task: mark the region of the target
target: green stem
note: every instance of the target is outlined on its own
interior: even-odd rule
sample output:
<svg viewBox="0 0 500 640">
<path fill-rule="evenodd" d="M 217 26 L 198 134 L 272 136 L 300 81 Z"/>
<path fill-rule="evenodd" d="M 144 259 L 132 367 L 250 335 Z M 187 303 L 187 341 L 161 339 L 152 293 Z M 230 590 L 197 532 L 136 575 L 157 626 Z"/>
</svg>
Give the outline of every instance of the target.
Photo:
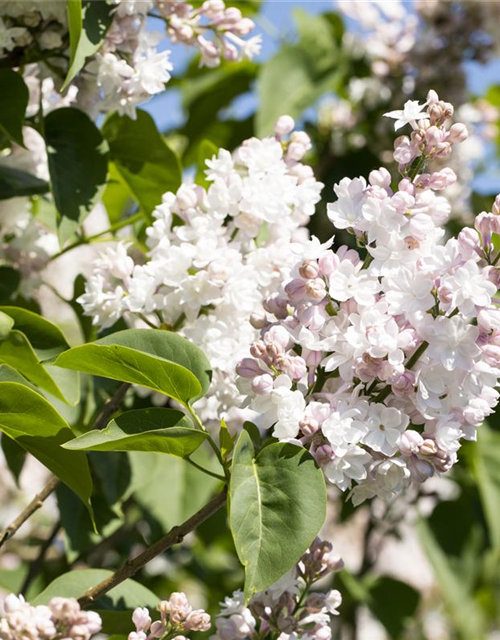
<svg viewBox="0 0 500 640">
<path fill-rule="evenodd" d="M 367 269 L 373 260 L 373 256 L 368 252 L 366 256 L 362 265 L 362 269 Z"/>
<path fill-rule="evenodd" d="M 209 434 L 199 417 L 189 404 L 188 406 L 188 410 L 195 422 L 201 430 L 207 434 L 207 440 L 209 444 L 213 450 L 220 464 L 224 471 L 225 477 L 225 482 L 229 481 L 230 475 L 226 465 L 225 464 L 220 450 L 210 434 Z"/>
<path fill-rule="evenodd" d="M 49 260 L 54 260 L 73 249 L 84 244 L 88 244 L 98 239 L 107 234 L 111 234 L 120 229 L 136 222 L 140 220 L 144 217 L 141 211 L 124 219 L 117 222 L 107 229 L 91 236 L 86 237 L 82 237 L 73 243 L 65 247 L 60 251 L 52 256 Z"/>
<path fill-rule="evenodd" d="M 185 457 L 184 460 L 186 461 L 194 467 L 206 474 L 223 482 L 226 482 L 226 477 L 213 472 L 203 467 L 195 462 L 189 457 Z"/>
</svg>

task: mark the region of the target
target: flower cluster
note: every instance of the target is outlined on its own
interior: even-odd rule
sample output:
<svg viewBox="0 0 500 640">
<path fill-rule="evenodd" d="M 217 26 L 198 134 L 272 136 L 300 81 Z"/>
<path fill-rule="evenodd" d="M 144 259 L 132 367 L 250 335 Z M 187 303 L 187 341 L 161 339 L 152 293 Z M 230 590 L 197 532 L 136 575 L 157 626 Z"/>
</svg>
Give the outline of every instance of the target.
<svg viewBox="0 0 500 640">
<path fill-rule="evenodd" d="M 81 610 L 77 600 L 70 598 L 53 597 L 47 606 L 43 605 L 34 606 L 25 601 L 23 597 L 11 594 L 5 598 L 3 605 L 4 611 L 4 616 L 0 618 L 0 639 L 5 640 L 50 640 L 57 638 L 68 640 L 88 640 L 101 631 L 102 624 L 100 616 L 94 612 Z"/>
<path fill-rule="evenodd" d="M 337 199 L 327 210 L 334 225 L 355 235 L 358 246 L 366 249 L 365 259 L 346 246 L 330 251 L 331 241 L 322 245 L 314 238 L 271 303 L 261 319 L 261 338 L 251 345 L 250 355 L 239 363 L 240 389 L 248 394 L 246 402 L 255 412 L 254 421 L 262 428 L 274 427 L 273 436 L 310 448 L 329 481 L 344 491 L 357 483 L 351 494 L 355 504 L 375 495 L 387 499 L 399 494 L 411 481 L 422 482 L 434 474 L 449 470 L 456 460 L 461 438 L 475 439 L 476 428 L 493 411 L 499 395 L 496 389 L 500 375 L 500 310 L 492 303 L 500 277 L 491 235 L 500 233 L 500 197 L 492 213 L 483 213 L 476 219 L 476 229 L 464 228 L 457 237 L 444 241 L 443 225 L 451 211 L 448 201 L 437 192 L 454 182 L 454 173 L 446 168 L 430 174 L 421 173 L 427 160 L 449 153 L 452 145 L 465 137 L 466 131 L 460 124 L 449 125 L 452 108 L 431 92 L 425 107 L 409 102 L 402 111 L 387 115 L 412 126 L 411 136 L 397 139 L 395 155 L 402 177 L 393 189 L 390 173 L 384 168 L 372 172 L 367 183 L 364 178 L 344 179 L 335 188 Z M 409 153 L 402 159 L 402 149 Z"/>
<path fill-rule="evenodd" d="M 124 316 L 132 325 L 142 318 L 150 325 L 174 328 L 203 348 L 210 359 L 214 372 L 209 414 L 216 418 L 220 410 L 239 407 L 240 396 L 235 384 L 235 367 L 257 334 L 252 314 L 262 312 L 262 298 L 271 299 L 283 279 L 289 277 L 291 267 L 301 254 L 306 224 L 313 213 L 322 187 L 314 178 L 311 168 L 301 162 L 310 144 L 306 134 L 292 131 L 294 124 L 291 118 L 285 117 L 278 120 L 275 137 L 248 140 L 232 154 L 224 150 L 207 162 L 208 189 L 186 183 L 175 193 L 167 193 L 154 213 L 155 222 L 146 232 L 149 252 L 145 262 L 136 264 L 124 244 L 109 249 L 96 261 L 93 275 L 88 280 L 85 293 L 79 300 L 86 314 L 94 316 L 94 323 L 107 328 Z"/>
<path fill-rule="evenodd" d="M 270 634 L 280 640 L 330 640 L 332 636 L 331 624 L 332 616 L 338 615 L 337 609 L 343 600 L 338 590 L 331 590 L 326 593 L 311 591 L 312 585 L 330 573 L 339 571 L 344 567 L 341 558 L 333 552 L 331 544 L 317 538 L 295 567 L 265 592 L 255 595 L 245 607 L 244 594 L 237 590 L 221 604 L 222 608 L 216 619 L 216 634 L 211 636 L 211 640 L 257 640 Z"/>
<path fill-rule="evenodd" d="M 171 593 L 169 600 L 161 601 L 158 605 L 161 619 L 153 621 L 147 608 L 136 608 L 133 613 L 132 620 L 136 629 L 128 635 L 128 640 L 149 640 L 167 638 L 171 640 L 188 640 L 184 634 L 199 631 L 209 631 L 211 624 L 211 617 L 203 610 L 194 610 L 190 604 L 185 593 Z"/>
<path fill-rule="evenodd" d="M 100 49 L 87 60 L 82 71 L 64 92 L 67 101 L 96 116 L 101 112 L 116 111 L 134 118 L 136 106 L 163 91 L 172 71 L 169 53 L 161 44 L 167 34 L 174 43 L 184 43 L 201 51 L 201 64 L 212 67 L 218 65 L 221 59 L 238 60 L 255 56 L 260 52 L 260 36 L 244 39 L 255 27 L 251 18 L 244 18 L 238 8 L 227 8 L 222 0 L 207 0 L 197 10 L 187 3 L 174 0 L 108 0 L 112 21 Z M 0 11 L 0 57 L 11 67 L 27 67 L 25 73 L 27 80 L 39 75 L 44 94 L 61 85 L 70 65 L 69 36 L 65 4 L 61 2 L 3 2 Z M 149 18 L 164 23 L 165 30 L 153 31 L 147 27 Z M 29 63 L 39 63 L 35 68 Z"/>
</svg>

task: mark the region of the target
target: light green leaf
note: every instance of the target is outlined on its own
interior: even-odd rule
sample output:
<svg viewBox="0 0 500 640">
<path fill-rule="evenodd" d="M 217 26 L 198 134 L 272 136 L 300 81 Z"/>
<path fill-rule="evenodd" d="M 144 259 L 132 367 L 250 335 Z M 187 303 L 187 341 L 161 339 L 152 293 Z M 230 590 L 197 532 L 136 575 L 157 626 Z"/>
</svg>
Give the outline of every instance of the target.
<svg viewBox="0 0 500 640">
<path fill-rule="evenodd" d="M 73 433 L 68 425 L 52 405 L 39 394 L 16 382 L 0 382 L 0 429 L 24 449 L 35 457 L 78 495 L 91 512 L 90 497 L 92 490 L 92 482 L 86 456 L 79 452 L 65 451 L 60 445 L 73 438 Z"/>
<path fill-rule="evenodd" d="M 113 19 L 113 5 L 107 2 L 91 0 L 67 0 L 67 9 L 70 34 L 70 46 L 71 54 L 69 70 L 62 89 L 64 90 L 85 64 L 86 59 L 96 53 L 103 43 L 108 29 Z"/>
<path fill-rule="evenodd" d="M 268 588 L 294 566 L 315 538 L 324 522 L 326 514 L 326 492 L 323 475 L 310 454 L 300 447 L 286 443 L 275 443 L 263 448 L 256 457 L 252 440 L 247 432 L 243 431 L 235 448 L 230 485 L 230 525 L 239 559 L 245 568 L 245 596 L 247 600 L 254 594 Z"/>
<path fill-rule="evenodd" d="M 479 490 L 489 528 L 489 532 L 494 547 L 500 552 L 500 511 L 499 507 L 500 501 L 500 434 L 483 424 L 478 431 L 478 442 L 471 452 L 473 456 L 473 466 L 477 480 Z"/>
<path fill-rule="evenodd" d="M 0 165 L 0 201 L 14 197 L 29 196 L 44 194 L 50 191 L 50 187 L 48 183 L 27 172 L 11 167 L 4 165 Z"/>
<path fill-rule="evenodd" d="M 90 212 L 103 191 L 107 176 L 108 147 L 100 132 L 87 114 L 75 108 L 67 107 L 51 111 L 45 118 L 45 135 L 52 192 L 56 207 L 60 215 L 58 232 L 61 244 L 73 235 Z"/>
<path fill-rule="evenodd" d="M 219 444 L 221 453 L 223 460 L 226 460 L 231 452 L 233 451 L 234 445 L 233 439 L 227 427 L 226 423 L 224 419 L 222 419 L 219 434 Z"/>
<path fill-rule="evenodd" d="M 102 129 L 104 135 L 109 144 L 110 152 L 116 170 L 128 187 L 130 193 L 139 204 L 144 212 L 148 215 L 162 202 L 162 195 L 168 191 L 176 191 L 180 186 L 182 179 L 181 169 L 178 157 L 166 143 L 149 114 L 141 110 L 137 110 L 137 119 L 133 120 L 126 116 L 121 116 L 114 114 L 106 121 Z"/>
<path fill-rule="evenodd" d="M 97 431 L 90 431 L 65 444 L 64 448 L 72 450 L 105 451 L 142 451 L 164 453 L 183 458 L 187 457 L 197 449 L 208 437 L 206 433 L 193 427 L 191 422 L 182 412 L 163 408 L 148 408 L 125 412 L 110 422 L 105 429 Z"/>
<path fill-rule="evenodd" d="M 172 332 L 152 329 L 129 329 L 112 334 L 94 342 L 73 348 L 61 354 L 54 363 L 58 366 L 134 384 L 138 384 L 165 394 L 186 406 L 205 395 L 210 385 L 211 373 L 210 365 L 206 357 L 200 349 L 186 339 Z"/>
<path fill-rule="evenodd" d="M 296 9 L 293 13 L 299 37 L 299 45 L 309 58 L 315 74 L 319 74 L 332 68 L 337 62 L 337 45 L 332 28 L 328 20 L 322 15 L 313 15 L 302 9 Z"/>
<path fill-rule="evenodd" d="M 29 91 L 21 75 L 10 69 L 0 69 L 0 95 L 4 97 L 0 101 L 0 129 L 9 137 L 22 146 L 24 145 L 22 129 L 29 98 Z"/>
<path fill-rule="evenodd" d="M 128 186 L 122 178 L 114 163 L 110 161 L 109 166 L 109 172 L 108 181 L 103 195 L 102 200 L 107 212 L 110 223 L 117 223 L 122 217 L 127 208 L 133 201 Z"/>
<path fill-rule="evenodd" d="M 467 586 L 461 578 L 453 570 L 444 551 L 439 545 L 426 520 L 420 519 L 417 524 L 417 529 L 420 541 L 428 559 L 433 567 L 436 578 L 441 588 L 443 597 L 448 607 L 453 623 L 461 635 L 462 640 L 483 640 L 485 631 L 483 615 Z"/>
<path fill-rule="evenodd" d="M 0 311 L 0 340 L 5 339 L 9 334 L 14 325 L 14 320 L 8 315 Z"/>
<path fill-rule="evenodd" d="M 132 579 L 128 579 L 111 590 L 94 604 L 91 609 L 98 613 L 103 620 L 103 632 L 107 634 L 118 633 L 129 633 L 131 628 L 131 617 L 133 610 L 137 607 L 146 607 L 154 611 L 160 599 L 148 589 Z M 96 569 L 82 569 L 69 572 L 58 577 L 43 590 L 32 602 L 36 605 L 47 604 L 54 597 L 79 598 L 89 589 L 110 576 L 113 572 L 108 570 Z"/>
<path fill-rule="evenodd" d="M 11 306 L 0 306 L 0 313 L 5 314 L 13 320 L 15 329 L 22 332 L 29 340 L 33 348 L 40 359 L 48 359 L 54 357 L 70 347 L 65 337 L 59 327 L 45 318 L 24 308 Z"/>
</svg>

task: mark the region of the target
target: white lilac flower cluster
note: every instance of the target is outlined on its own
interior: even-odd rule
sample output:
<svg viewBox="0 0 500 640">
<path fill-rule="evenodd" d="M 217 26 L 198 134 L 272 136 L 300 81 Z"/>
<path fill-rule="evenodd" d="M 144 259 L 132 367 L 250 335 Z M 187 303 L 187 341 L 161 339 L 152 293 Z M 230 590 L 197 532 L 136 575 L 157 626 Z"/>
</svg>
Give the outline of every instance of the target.
<svg viewBox="0 0 500 640">
<path fill-rule="evenodd" d="M 89 640 L 101 631 L 102 623 L 100 616 L 94 612 L 81 610 L 77 599 L 56 597 L 52 598 L 47 606 L 43 605 L 32 605 L 24 600 L 23 596 L 16 596 L 12 594 L 5 598 L 3 603 L 4 615 L 0 619 L 0 639 L 5 640 L 52 640 L 57 638 L 63 640 Z"/>
<path fill-rule="evenodd" d="M 149 640 L 166 638 L 164 640 L 188 640 L 184 634 L 192 632 L 201 632 L 208 631 L 211 626 L 211 616 L 201 609 L 196 610 L 191 606 L 186 595 L 180 591 L 171 594 L 169 600 L 159 602 L 158 607 L 160 614 L 160 619 L 153 622 L 148 608 L 136 608 L 133 613 L 132 620 L 136 629 L 128 635 L 128 640 Z"/>
<path fill-rule="evenodd" d="M 331 590 L 325 593 L 310 590 L 313 584 L 330 573 L 340 571 L 344 566 L 341 558 L 333 552 L 331 544 L 317 538 L 295 567 L 265 592 L 255 595 L 246 606 L 244 595 L 241 591 L 236 591 L 221 604 L 222 610 L 215 620 L 216 632 L 209 640 L 257 640 L 264 637 L 272 637 L 281 640 L 331 640 L 332 636 L 331 622 L 333 616 L 339 615 L 338 608 L 343 600 L 338 590 Z"/>
<path fill-rule="evenodd" d="M 124 316 L 131 325 L 141 318 L 151 325 L 173 327 L 205 350 L 214 370 L 211 399 L 206 409 L 216 419 L 222 410 L 239 407 L 240 395 L 234 383 L 236 363 L 246 354 L 250 342 L 258 335 L 251 321 L 253 312 L 262 312 L 262 299 L 270 297 L 290 274 L 290 268 L 302 254 L 306 232 L 304 226 L 314 212 L 323 185 L 315 180 L 311 168 L 301 162 L 311 143 L 304 132 L 292 132 L 294 125 L 292 118 L 284 117 L 278 120 L 275 137 L 247 140 L 232 154 L 223 149 L 207 163 L 208 189 L 186 183 L 175 193 L 167 193 L 153 214 L 155 221 L 147 231 L 148 256 L 136 265 L 123 243 L 104 252 L 94 266 L 94 272 L 87 282 L 86 291 L 79 300 L 86 314 L 94 317 L 94 323 L 107 328 Z"/>
<path fill-rule="evenodd" d="M 225 6 L 224 0 L 207 0 L 198 8 L 177 0 L 107 0 L 112 7 L 112 21 L 103 43 L 98 52 L 87 60 L 82 71 L 65 91 L 66 100 L 95 116 L 103 112 L 116 111 L 134 118 L 136 106 L 163 91 L 171 76 L 172 66 L 169 60 L 169 51 L 162 48 L 161 43 L 167 34 L 174 43 L 182 43 L 198 49 L 201 54 L 201 65 L 213 67 L 218 65 L 222 58 L 229 60 L 250 59 L 260 52 L 260 36 L 244 39 L 254 28 L 253 20 L 242 16 L 240 9 Z M 30 85 L 34 73 L 44 94 L 53 93 L 54 86 L 60 87 L 69 67 L 69 36 L 65 2 L 2 2 L 0 10 L 0 58 L 13 67 L 28 66 L 25 74 Z M 155 32 L 148 27 L 150 17 L 164 23 L 165 30 Z M 31 62 L 39 64 L 34 71 Z"/>
<path fill-rule="evenodd" d="M 313 239 L 272 302 L 272 313 L 261 316 L 261 338 L 251 345 L 250 355 L 238 365 L 240 389 L 249 393 L 246 402 L 255 412 L 254 421 L 262 428 L 274 427 L 273 436 L 310 448 L 329 481 L 344 491 L 355 485 L 350 495 L 356 504 L 374 496 L 388 499 L 400 493 L 411 481 L 422 482 L 434 474 L 448 471 L 456 461 L 461 439 L 475 440 L 476 429 L 497 405 L 500 370 L 500 311 L 493 302 L 500 276 L 497 264 L 500 255 L 492 246 L 492 235 L 500 233 L 500 196 L 492 213 L 482 213 L 476 220 L 476 229 L 464 228 L 457 237 L 445 241 L 443 225 L 450 213 L 449 202 L 437 193 L 455 181 L 455 174 L 447 168 L 430 174 L 421 172 L 427 160 L 448 155 L 454 143 L 464 140 L 467 132 L 461 124 L 448 124 L 454 109 L 431 91 L 424 106 L 409 102 L 403 110 L 386 115 L 396 119 L 396 128 L 410 123 L 412 135 L 397 138 L 394 153 L 402 177 L 395 186 L 387 169 L 372 170 L 367 184 L 364 178 L 344 179 L 335 188 L 337 200 L 328 206 L 328 215 L 336 228 L 349 230 L 366 252 L 366 259 L 345 246 L 335 251 Z"/>
</svg>

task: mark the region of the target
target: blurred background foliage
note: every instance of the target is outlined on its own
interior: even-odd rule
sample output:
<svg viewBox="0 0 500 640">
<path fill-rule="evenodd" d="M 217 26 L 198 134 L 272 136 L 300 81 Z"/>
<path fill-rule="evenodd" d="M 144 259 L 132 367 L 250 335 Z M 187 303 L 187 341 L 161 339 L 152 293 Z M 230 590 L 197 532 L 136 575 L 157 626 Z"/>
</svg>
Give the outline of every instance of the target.
<svg viewBox="0 0 500 640">
<path fill-rule="evenodd" d="M 231 149 L 253 135 L 270 135 L 278 115 L 291 114 L 312 137 L 311 163 L 319 180 L 325 183 L 324 200 L 310 224 L 310 232 L 325 240 L 333 230 L 325 214 L 326 202 L 333 200 L 333 185 L 343 177 L 364 175 L 390 160 L 394 131 L 381 115 L 410 99 L 424 100 L 430 87 L 456 106 L 472 134 L 463 154 L 452 161 L 461 188 L 449 194 L 454 208 L 449 230 L 457 231 L 482 210 L 488 210 L 500 187 L 499 155 L 500 64 L 499 60 L 500 12 L 497 2 L 425 0 L 387 9 L 380 3 L 280 2 L 232 2 L 254 16 L 264 37 L 263 53 L 259 61 L 224 65 L 215 69 L 203 69 L 185 53 L 174 53 L 175 76 L 164 93 L 144 107 L 180 158 L 187 174 L 203 183 L 202 162 L 219 147 Z M 336 579 L 344 598 L 334 638 L 341 640 L 498 640 L 500 636 L 500 416 L 495 416 L 480 429 L 479 443 L 463 446 L 451 479 L 433 479 L 415 493 L 385 505 L 376 501 L 355 509 L 336 490 L 331 492 L 331 510 L 324 534 L 346 560 L 346 568 Z M 36 594 L 59 574 L 80 566 L 110 570 L 201 507 L 217 484 L 180 460 L 147 453 L 119 454 L 91 453 L 94 472 L 102 489 L 95 512 L 101 533 L 95 534 L 86 511 L 72 493 L 61 485 L 56 495 L 64 518 L 58 521 L 57 509 L 44 510 L 26 537 L 12 540 L 0 565 L 0 588 L 15 592 L 28 584 L 27 595 Z M 181 589 L 215 614 L 223 597 L 242 585 L 243 576 L 221 511 L 181 545 L 148 565 L 139 581 L 160 596 Z M 118 155 L 103 199 L 112 224 L 137 210 L 120 179 Z M 140 115 L 144 134 L 135 141 L 137 153 L 159 170 L 151 158 L 154 134 L 147 134 L 150 118 Z M 18 481 L 25 458 L 4 438 L 1 445 L 11 474 Z M 95 388 L 78 410 L 88 415 L 103 389 Z M 36 560 L 45 544 L 50 546 L 45 561 L 27 576 L 28 562 Z M 8 294 L 9 280 L 0 276 L 0 299 Z M 83 333 L 89 338 L 93 331 L 80 313 Z M 135 398 L 129 409 L 148 405 L 148 401 Z M 340 234 L 336 243 L 351 242 L 347 234 Z M 139 240 L 145 223 L 137 222 Z M 74 299 L 83 284 L 77 279 Z M 159 195 L 169 187 L 164 181 Z"/>
</svg>

